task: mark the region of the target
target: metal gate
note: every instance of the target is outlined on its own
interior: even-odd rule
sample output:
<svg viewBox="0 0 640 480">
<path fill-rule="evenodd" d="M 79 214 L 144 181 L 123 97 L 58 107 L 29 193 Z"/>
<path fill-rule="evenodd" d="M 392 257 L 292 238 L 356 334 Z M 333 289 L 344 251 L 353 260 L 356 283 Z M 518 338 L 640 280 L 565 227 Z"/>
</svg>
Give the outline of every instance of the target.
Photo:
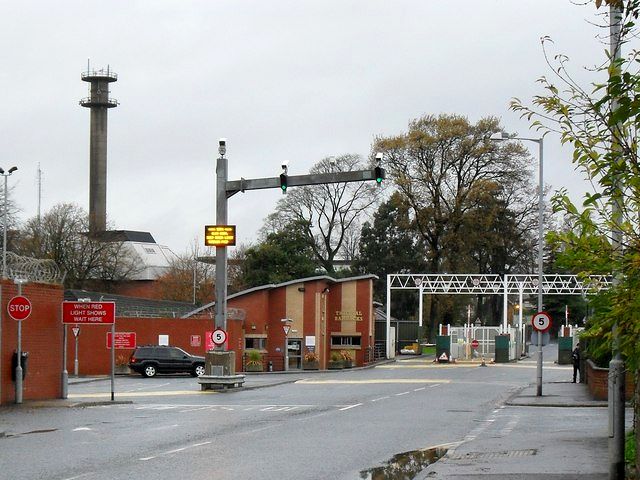
<svg viewBox="0 0 640 480">
<path fill-rule="evenodd" d="M 460 327 L 454 327 L 448 326 L 448 330 L 451 337 L 451 354 L 453 358 L 463 359 L 468 360 L 476 358 L 495 358 L 495 339 L 496 335 L 505 333 L 510 335 L 509 348 L 509 359 L 514 360 L 518 358 L 522 352 L 519 329 L 515 327 L 509 327 L 506 331 L 500 326 L 483 326 L 468 325 Z M 473 348 L 472 343 L 475 339 L 478 343 L 478 348 Z"/>
</svg>

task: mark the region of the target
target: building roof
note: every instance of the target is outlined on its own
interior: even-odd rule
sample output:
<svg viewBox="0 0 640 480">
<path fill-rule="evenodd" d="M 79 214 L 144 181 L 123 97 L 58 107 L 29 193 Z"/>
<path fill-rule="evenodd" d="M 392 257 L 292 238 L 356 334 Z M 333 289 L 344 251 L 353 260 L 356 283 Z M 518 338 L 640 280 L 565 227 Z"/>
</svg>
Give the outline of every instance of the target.
<svg viewBox="0 0 640 480">
<path fill-rule="evenodd" d="M 156 242 L 150 232 L 123 230 L 109 230 L 100 233 L 100 238 L 105 241 L 110 242 L 125 242 L 129 241 L 155 244 Z"/>
<path fill-rule="evenodd" d="M 338 283 L 368 279 L 379 279 L 376 275 L 371 274 L 354 277 L 342 278 L 336 279 L 326 275 L 302 278 L 289 281 L 277 284 L 269 284 L 252 288 L 227 296 L 227 300 L 240 297 L 249 294 L 259 291 L 280 288 L 296 284 L 323 280 L 329 283 Z M 196 315 L 206 310 L 215 306 L 215 300 L 194 310 L 183 316 L 183 318 L 187 318 L 193 315 Z"/>
<path fill-rule="evenodd" d="M 158 317 L 181 318 L 185 313 L 194 310 L 193 303 L 132 297 L 107 293 L 82 290 L 69 289 L 64 291 L 64 300 L 71 301 L 76 301 L 80 299 L 89 299 L 94 302 L 107 301 L 114 301 L 116 305 L 116 317 Z"/>
</svg>

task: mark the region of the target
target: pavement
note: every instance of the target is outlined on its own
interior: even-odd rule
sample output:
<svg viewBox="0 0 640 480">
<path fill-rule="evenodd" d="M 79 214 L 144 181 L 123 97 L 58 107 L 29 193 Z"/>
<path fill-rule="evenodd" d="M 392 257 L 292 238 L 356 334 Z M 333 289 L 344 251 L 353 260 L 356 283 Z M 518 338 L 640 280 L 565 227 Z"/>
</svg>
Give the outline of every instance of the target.
<svg viewBox="0 0 640 480">
<path fill-rule="evenodd" d="M 420 473 L 415 479 L 464 480 L 476 479 L 497 480 L 519 480 L 566 479 L 587 480 L 608 479 L 608 411 L 606 402 L 592 400 L 586 385 L 568 382 L 542 383 L 542 396 L 537 396 L 535 384 L 526 387 L 516 393 L 502 406 L 494 411 L 457 445 L 449 446 L 445 455 Z M 632 421 L 633 413 L 628 408 L 626 418 L 628 425 Z"/>
</svg>

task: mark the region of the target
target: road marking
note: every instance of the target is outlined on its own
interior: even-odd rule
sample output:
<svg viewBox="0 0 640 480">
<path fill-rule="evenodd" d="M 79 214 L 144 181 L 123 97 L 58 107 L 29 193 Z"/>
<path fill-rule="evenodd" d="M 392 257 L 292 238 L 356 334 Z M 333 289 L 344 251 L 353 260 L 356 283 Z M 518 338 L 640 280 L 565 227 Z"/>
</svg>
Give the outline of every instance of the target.
<svg viewBox="0 0 640 480">
<path fill-rule="evenodd" d="M 170 396 L 199 395 L 219 394 L 219 392 L 212 391 L 188 390 L 176 390 L 174 391 L 165 391 L 143 392 L 115 392 L 115 398 L 122 398 L 155 397 Z M 77 394 L 69 394 L 68 398 L 72 399 L 89 398 L 110 398 L 110 393 L 79 393 Z"/>
<path fill-rule="evenodd" d="M 157 458 L 161 456 L 169 455 L 180 452 L 190 449 L 210 444 L 213 442 L 208 441 L 207 442 L 203 442 L 195 444 L 190 445 L 172 450 L 160 453 L 158 455 L 146 457 L 139 458 L 140 461 L 146 461 L 151 460 Z"/>
<path fill-rule="evenodd" d="M 423 390 L 426 390 L 426 387 L 419 387 L 421 388 L 417 388 L 413 390 L 415 392 Z M 435 385 L 431 385 L 433 386 L 437 386 L 437 384 Z"/>
<path fill-rule="evenodd" d="M 344 411 L 353 408 L 363 405 L 362 403 L 357 403 L 359 404 L 350 405 L 339 409 L 340 411 Z"/>
<path fill-rule="evenodd" d="M 431 385 L 430 384 L 429 388 L 433 388 L 438 386 L 441 384 L 439 383 Z"/>
<path fill-rule="evenodd" d="M 375 402 L 381 400 L 391 398 L 388 396 L 382 396 L 384 397 L 375 398 L 377 399 L 373 399 L 370 401 Z"/>
<path fill-rule="evenodd" d="M 470 364 L 465 363 L 461 364 L 412 364 L 404 365 L 400 364 L 388 365 L 381 365 L 374 367 L 377 369 L 431 369 L 454 368 L 475 368 L 480 366 L 480 364 Z"/>
<path fill-rule="evenodd" d="M 408 391 L 400 393 L 398 393 L 394 394 L 397 396 L 400 396 L 405 395 L 411 393 Z"/>
<path fill-rule="evenodd" d="M 79 427 L 72 430 L 72 431 L 76 432 L 77 431 L 91 431 L 92 429 L 88 427 Z"/>
<path fill-rule="evenodd" d="M 383 379 L 361 380 L 335 380 L 331 379 L 323 380 L 302 379 L 295 382 L 295 384 L 316 385 L 341 384 L 406 384 L 445 383 L 450 383 L 452 380 L 418 379 Z"/>
</svg>

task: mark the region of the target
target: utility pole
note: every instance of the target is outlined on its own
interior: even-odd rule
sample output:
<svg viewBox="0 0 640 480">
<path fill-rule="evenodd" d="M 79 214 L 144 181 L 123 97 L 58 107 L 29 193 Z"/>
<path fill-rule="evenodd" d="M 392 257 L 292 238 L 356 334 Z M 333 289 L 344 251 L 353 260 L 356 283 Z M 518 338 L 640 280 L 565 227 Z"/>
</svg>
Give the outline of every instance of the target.
<svg viewBox="0 0 640 480">
<path fill-rule="evenodd" d="M 616 321 L 612 330 L 612 359 L 609 365 L 608 392 L 609 441 L 608 445 L 609 461 L 609 480 L 623 480 L 625 476 L 624 448 L 625 440 L 624 430 L 625 426 L 625 377 L 624 364 L 620 352 L 618 325 Z M 610 52 L 612 65 L 610 76 L 620 74 L 619 62 L 621 57 L 622 2 L 611 2 L 609 11 L 610 19 Z M 622 252 L 621 211 L 621 195 L 622 187 L 620 179 L 616 178 L 614 182 L 612 205 L 612 245 L 615 256 L 620 256 Z M 612 131 L 611 148 L 612 153 L 621 153 L 619 137 L 623 134 L 623 128 L 621 124 L 615 124 Z M 611 113 L 615 112 L 619 106 L 618 98 L 612 97 L 611 106 Z M 619 282 L 620 272 L 614 272 L 613 281 L 615 287 Z"/>
</svg>

